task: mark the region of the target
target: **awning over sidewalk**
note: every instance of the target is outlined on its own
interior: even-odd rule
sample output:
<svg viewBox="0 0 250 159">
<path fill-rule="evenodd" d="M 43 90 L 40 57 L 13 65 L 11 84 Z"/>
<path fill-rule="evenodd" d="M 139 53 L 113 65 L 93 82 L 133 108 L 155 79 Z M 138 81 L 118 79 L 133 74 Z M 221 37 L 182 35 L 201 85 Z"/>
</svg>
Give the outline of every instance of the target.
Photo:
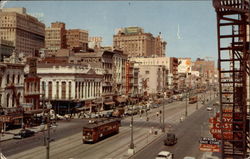
<svg viewBox="0 0 250 159">
<path fill-rule="evenodd" d="M 35 109 L 37 110 L 32 110 L 24 112 L 24 114 L 30 115 L 35 114 L 39 114 L 43 112 L 43 109 Z M 50 110 L 48 109 L 44 109 L 44 112 L 48 112 Z"/>
<path fill-rule="evenodd" d="M 114 105 L 116 103 L 112 101 L 110 102 L 104 102 L 104 104 L 109 105 Z"/>
<path fill-rule="evenodd" d="M 116 101 L 120 103 L 124 103 L 128 101 L 127 100 L 125 97 L 118 97 L 117 96 Z"/>
</svg>

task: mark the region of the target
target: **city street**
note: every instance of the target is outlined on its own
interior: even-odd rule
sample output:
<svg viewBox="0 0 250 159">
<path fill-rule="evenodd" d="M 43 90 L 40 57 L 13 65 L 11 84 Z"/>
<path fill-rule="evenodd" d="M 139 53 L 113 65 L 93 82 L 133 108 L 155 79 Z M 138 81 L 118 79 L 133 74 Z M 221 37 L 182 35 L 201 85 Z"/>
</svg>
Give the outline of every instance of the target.
<svg viewBox="0 0 250 159">
<path fill-rule="evenodd" d="M 94 144 L 82 144 L 82 139 L 81 141 L 82 134 L 81 130 L 82 126 L 86 120 L 75 119 L 67 123 L 60 123 L 53 134 L 52 130 L 52 138 L 56 141 L 51 142 L 50 153 L 51 158 L 86 158 L 91 159 L 100 158 L 130 158 L 127 152 L 130 141 L 130 117 L 126 117 L 122 122 L 122 126 L 120 128 L 120 133 L 116 135 Z M 162 142 L 157 139 L 163 134 L 159 129 L 160 127 L 160 116 L 157 117 L 156 113 L 163 109 L 160 107 L 152 110 L 148 113 L 149 121 L 146 121 L 146 113 L 142 114 L 142 116 L 136 115 L 134 118 L 134 137 L 135 151 L 138 151 L 145 146 L 155 140 L 162 143 L 158 147 L 163 146 Z M 45 154 L 46 149 L 43 145 L 43 132 L 33 137 L 21 140 L 13 140 L 2 143 L 3 147 L 3 153 L 9 158 L 35 158 L 45 158 L 46 152 Z M 187 118 L 188 120 L 180 124 L 180 119 L 185 112 L 185 101 L 176 101 L 165 106 L 165 127 L 167 131 L 177 131 L 182 133 L 176 135 L 179 136 L 186 134 L 186 132 L 182 130 L 190 129 L 190 127 L 195 120 L 192 116 Z M 207 120 L 207 117 L 202 113 L 209 114 L 203 108 L 194 114 L 200 115 L 199 122 L 201 122 L 200 118 L 204 118 L 203 121 Z M 195 113 L 196 104 L 188 104 L 188 115 Z M 195 153 L 197 150 L 197 146 L 190 147 Z M 155 150 L 150 154 L 153 156 L 160 151 Z M 17 148 L 16 144 L 25 145 Z M 157 135 L 153 134 L 154 131 L 158 131 Z M 189 134 L 184 136 L 189 139 Z M 201 107 L 201 103 L 199 103 L 199 108 Z M 184 141 L 190 143 L 190 140 Z M 63 124 L 63 128 L 59 126 Z M 139 151 L 136 155 L 140 155 Z M 197 127 L 201 128 L 198 124 Z M 200 132 L 199 128 L 198 135 Z"/>
<path fill-rule="evenodd" d="M 208 129 L 204 127 L 209 125 L 203 125 L 203 123 L 207 123 L 208 122 L 209 112 L 207 111 L 205 106 L 202 107 L 202 108 L 195 112 L 190 116 L 183 122 L 174 127 L 174 128 L 173 132 L 177 135 L 178 141 L 176 145 L 172 146 L 165 146 L 163 143 L 165 136 L 163 136 L 158 139 L 151 144 L 147 146 L 142 150 L 134 155 L 132 158 L 136 159 L 153 158 L 161 151 L 169 151 L 175 155 L 173 156 L 177 159 L 181 159 L 186 156 L 190 156 L 195 157 L 199 159 L 201 158 L 204 152 L 200 151 L 199 150 L 199 141 L 200 137 L 204 135 L 207 137 L 208 133 L 203 131 L 208 130 Z M 205 105 L 211 105 L 212 101 Z"/>
</svg>

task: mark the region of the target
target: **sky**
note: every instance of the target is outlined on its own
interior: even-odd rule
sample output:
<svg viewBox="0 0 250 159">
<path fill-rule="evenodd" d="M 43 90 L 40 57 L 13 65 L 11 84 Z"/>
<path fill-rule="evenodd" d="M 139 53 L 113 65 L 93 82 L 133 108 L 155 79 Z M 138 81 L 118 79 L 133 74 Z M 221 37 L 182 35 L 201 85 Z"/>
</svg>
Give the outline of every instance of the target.
<svg viewBox="0 0 250 159">
<path fill-rule="evenodd" d="M 46 26 L 49 26 L 51 22 L 60 21 L 66 23 L 66 29 L 83 29 L 89 31 L 89 36 L 99 36 L 103 37 L 103 46 L 112 46 L 113 36 L 117 28 L 133 26 L 142 27 L 145 32 L 149 32 L 156 36 L 161 32 L 161 36 L 167 43 L 166 52 L 167 56 L 174 57 L 191 57 L 194 61 L 196 58 L 213 57 L 209 60 L 217 60 L 217 41 L 216 14 L 211 1 L 159 1 L 107 1 L 102 0 L 100 1 L 9 1 L 5 4 L 4 8 L 15 7 L 25 7 L 28 13 L 33 13 L 43 14 L 42 20 Z"/>
</svg>

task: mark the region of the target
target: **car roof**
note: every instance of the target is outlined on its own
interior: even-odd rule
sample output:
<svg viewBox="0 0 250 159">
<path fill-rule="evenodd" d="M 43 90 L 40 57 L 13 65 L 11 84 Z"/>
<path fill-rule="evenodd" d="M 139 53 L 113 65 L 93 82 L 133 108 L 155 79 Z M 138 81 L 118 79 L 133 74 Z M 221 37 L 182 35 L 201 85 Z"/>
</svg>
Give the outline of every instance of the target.
<svg viewBox="0 0 250 159">
<path fill-rule="evenodd" d="M 195 159 L 195 157 L 186 156 L 186 157 L 183 158 L 185 159 Z"/>
<path fill-rule="evenodd" d="M 162 151 L 158 153 L 158 155 L 162 155 L 166 156 L 170 154 L 170 152 L 166 151 Z"/>
</svg>

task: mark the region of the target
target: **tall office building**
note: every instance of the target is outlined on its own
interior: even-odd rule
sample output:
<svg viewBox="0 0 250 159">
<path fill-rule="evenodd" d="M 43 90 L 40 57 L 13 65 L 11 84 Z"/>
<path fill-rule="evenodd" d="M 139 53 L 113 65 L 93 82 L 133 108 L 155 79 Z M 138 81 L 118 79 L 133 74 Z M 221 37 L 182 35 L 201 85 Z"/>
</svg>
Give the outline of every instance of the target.
<svg viewBox="0 0 250 159">
<path fill-rule="evenodd" d="M 50 53 L 58 51 L 57 50 L 66 48 L 66 34 L 65 23 L 61 22 L 53 22 L 52 24 L 51 22 L 51 27 L 47 27 L 45 30 L 45 46 L 46 50 Z"/>
<path fill-rule="evenodd" d="M 139 27 L 128 27 L 126 28 L 122 28 L 118 29 L 116 35 L 113 36 L 113 45 L 115 49 L 117 49 L 121 50 L 126 54 L 131 57 L 132 56 L 145 56 L 150 57 L 155 55 L 156 56 L 161 56 L 159 57 L 165 56 L 166 46 L 167 43 L 161 38 L 161 33 L 156 37 L 155 37 L 150 33 L 145 33 L 143 29 Z"/>
<path fill-rule="evenodd" d="M 36 18 L 27 14 L 25 8 L 3 8 L 5 9 L 0 9 L 0 38 L 4 40 L 12 41 L 17 52 L 22 53 L 26 55 L 32 54 L 34 51 L 44 47 L 45 31 L 45 25 L 42 23 Z"/>
<path fill-rule="evenodd" d="M 80 48 L 78 49 L 86 51 L 88 47 L 88 31 L 79 29 L 70 29 L 68 30 L 67 31 L 66 37 L 67 41 L 67 48 L 72 50 L 72 49 L 76 48 Z"/>
</svg>

